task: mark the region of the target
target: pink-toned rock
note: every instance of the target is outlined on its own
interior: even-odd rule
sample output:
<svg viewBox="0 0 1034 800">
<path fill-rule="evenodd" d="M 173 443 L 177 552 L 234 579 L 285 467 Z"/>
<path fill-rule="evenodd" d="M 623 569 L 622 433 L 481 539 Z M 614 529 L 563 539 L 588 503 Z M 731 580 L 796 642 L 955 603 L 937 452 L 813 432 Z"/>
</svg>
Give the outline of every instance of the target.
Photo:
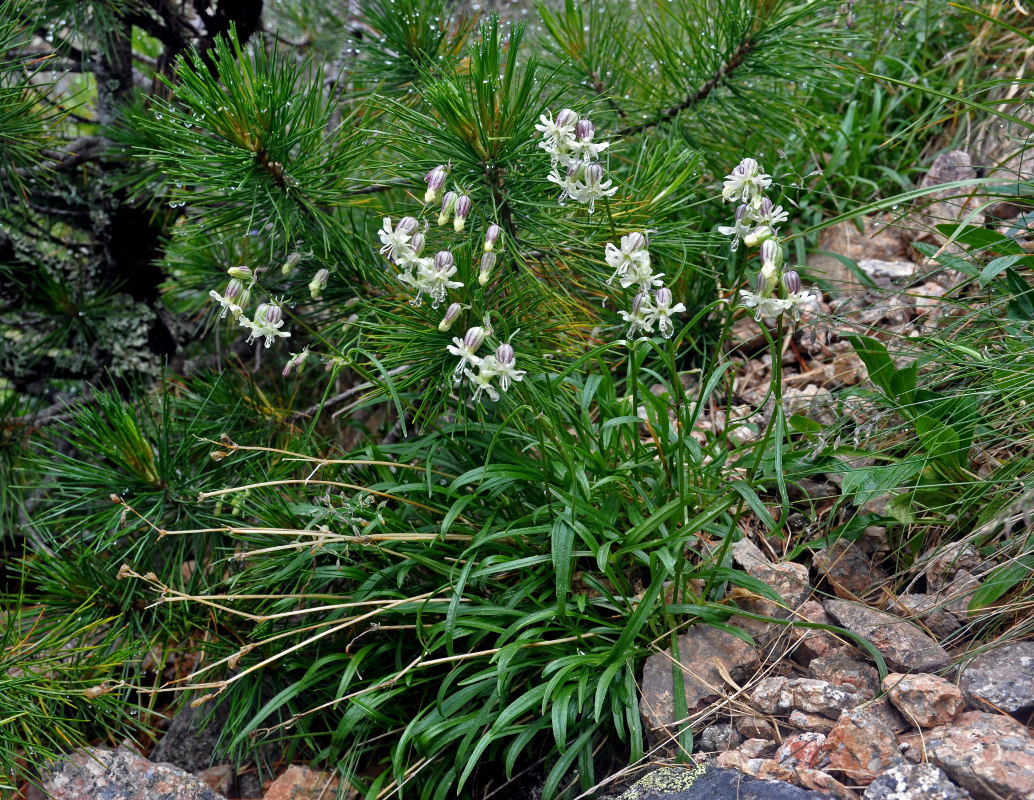
<svg viewBox="0 0 1034 800">
<path fill-rule="evenodd" d="M 828 654 L 843 645 L 838 639 L 828 632 L 819 629 L 800 627 L 791 627 L 790 632 L 792 641 L 799 642 L 793 653 L 794 658 L 801 663 L 808 664 L 814 659 Z M 804 621 L 820 624 L 833 625 L 833 621 L 818 602 L 814 600 L 808 600 L 798 609 L 796 617 Z"/>
<path fill-rule="evenodd" d="M 952 723 L 933 729 L 926 734 L 925 751 L 930 761 L 945 771 L 953 782 L 970 791 L 976 800 L 995 800 L 999 798 L 1020 798 L 1027 800 L 1034 798 L 1034 740 L 1023 725 L 1009 716 L 974 711 L 962 714 Z"/>
<path fill-rule="evenodd" d="M 224 795 L 228 794 L 232 788 L 235 771 L 234 766 L 225 764 L 209 767 L 197 773 L 197 778 L 215 791 Z"/>
<path fill-rule="evenodd" d="M 888 605 L 886 609 L 892 613 L 898 613 L 906 619 L 914 618 L 927 628 L 934 635 L 942 638 L 950 636 L 960 629 L 961 625 L 957 619 L 940 605 L 936 598 L 924 593 L 900 594 L 894 602 Z"/>
<path fill-rule="evenodd" d="M 920 224 L 931 228 L 938 223 L 954 223 L 966 218 L 970 225 L 981 226 L 986 216 L 978 208 L 987 198 L 974 188 L 962 186 L 948 189 L 936 190 L 916 200 L 916 212 L 914 216 Z M 921 189 L 932 189 L 939 185 L 975 179 L 976 173 L 969 154 L 961 150 L 954 150 L 938 154 L 920 184 Z M 936 242 L 947 242 L 947 237 L 933 229 L 930 233 Z"/>
<path fill-rule="evenodd" d="M 795 775 L 792 770 L 773 760 L 764 758 L 758 766 L 757 770 L 749 773 L 762 780 L 773 780 L 782 781 L 788 783 L 794 780 Z"/>
<path fill-rule="evenodd" d="M 734 725 L 737 732 L 747 739 L 774 739 L 774 730 L 772 724 L 764 718 L 754 715 L 743 715 L 736 718 Z"/>
<path fill-rule="evenodd" d="M 843 710 L 854 707 L 861 702 L 858 697 L 834 686 L 828 682 L 804 678 L 791 679 L 783 677 L 766 678 L 759 682 L 751 696 L 751 704 L 758 711 L 769 714 L 787 714 L 794 710 L 823 714 L 836 719 Z"/>
<path fill-rule="evenodd" d="M 939 548 L 935 554 L 929 557 L 924 571 L 930 590 L 937 590 L 947 585 L 959 571 L 971 571 L 978 568 L 982 563 L 982 559 L 977 550 L 970 544 L 963 542 L 958 542 Z"/>
<path fill-rule="evenodd" d="M 892 731 L 864 709 L 856 709 L 844 713 L 826 738 L 830 769 L 842 771 L 854 782 L 868 784 L 882 771 L 903 761 L 898 742 Z"/>
<path fill-rule="evenodd" d="M 840 223 L 822 231 L 816 250 L 821 252 L 810 253 L 807 260 L 808 273 L 828 282 L 835 296 L 846 296 L 864 293 L 866 286 L 840 259 L 828 254 L 835 254 L 857 262 L 866 259 L 897 261 L 908 254 L 907 232 L 887 225 L 891 218 L 889 214 L 877 219 L 862 219 L 862 231 L 854 221 Z"/>
<path fill-rule="evenodd" d="M 916 670 L 931 672 L 944 668 L 952 662 L 949 654 L 932 639 L 915 626 L 893 615 L 856 603 L 851 603 L 830 598 L 824 602 L 824 608 L 839 624 L 870 641 L 886 660 L 889 667 L 902 672 Z"/>
<path fill-rule="evenodd" d="M 802 711 L 796 710 L 791 712 L 788 718 L 788 723 L 792 726 L 802 731 L 808 731 L 826 734 L 831 730 L 835 724 L 834 720 L 819 714 L 812 714 Z"/>
<path fill-rule="evenodd" d="M 827 761 L 825 750 L 826 738 L 825 734 L 814 732 L 803 732 L 793 734 L 785 739 L 783 743 L 776 752 L 775 760 L 784 767 L 791 768 L 799 766 L 811 769 L 824 767 Z"/>
<path fill-rule="evenodd" d="M 813 563 L 819 571 L 832 585 L 837 596 L 849 599 L 858 599 L 862 598 L 888 580 L 888 574 L 855 544 L 845 539 L 839 539 L 828 547 L 817 550 L 812 557 Z"/>
<path fill-rule="evenodd" d="M 858 800 L 859 795 L 824 771 L 800 768 L 795 771 L 795 775 L 801 785 L 808 789 L 812 789 L 840 800 Z"/>
<path fill-rule="evenodd" d="M 964 710 L 965 704 L 963 694 L 959 687 L 939 676 L 921 673 L 911 674 L 889 673 L 882 683 L 882 688 L 888 695 L 890 700 L 906 719 L 921 727 L 932 727 L 949 723 Z"/>
<path fill-rule="evenodd" d="M 877 670 L 869 664 L 852 656 L 852 652 L 844 648 L 813 660 L 809 666 L 809 676 L 815 679 L 826 681 L 865 700 L 874 698 L 880 683 Z"/>
<path fill-rule="evenodd" d="M 915 725 L 907 720 L 890 701 L 887 697 L 883 696 L 865 703 L 862 707 L 875 717 L 888 728 L 896 733 L 914 730 Z"/>
<path fill-rule="evenodd" d="M 743 742 L 737 749 L 744 757 L 749 759 L 762 757 L 768 753 L 772 752 L 777 748 L 774 740 L 763 738 L 751 738 Z"/>
<path fill-rule="evenodd" d="M 339 786 L 339 777 L 332 773 L 313 770 L 305 766 L 291 765 L 269 786 L 264 795 L 263 800 L 334 800 Z M 354 791 L 350 795 L 358 795 Z"/>
<path fill-rule="evenodd" d="M 53 771 L 42 780 L 43 794 L 50 800 L 187 800 L 223 800 L 223 796 L 218 794 L 196 777 L 169 764 L 151 762 L 142 756 L 123 749 L 90 748 L 71 755 L 57 764 Z"/>
<path fill-rule="evenodd" d="M 678 641 L 686 705 L 690 715 L 725 696 L 729 688 L 722 674 L 723 670 L 735 681 L 745 680 L 747 676 L 759 663 L 755 649 L 740 639 L 718 628 L 700 623 L 690 628 Z M 645 663 L 641 691 L 640 709 L 650 739 L 655 743 L 674 734 L 675 714 L 673 671 L 674 658 L 670 649 L 651 655 Z"/>
</svg>

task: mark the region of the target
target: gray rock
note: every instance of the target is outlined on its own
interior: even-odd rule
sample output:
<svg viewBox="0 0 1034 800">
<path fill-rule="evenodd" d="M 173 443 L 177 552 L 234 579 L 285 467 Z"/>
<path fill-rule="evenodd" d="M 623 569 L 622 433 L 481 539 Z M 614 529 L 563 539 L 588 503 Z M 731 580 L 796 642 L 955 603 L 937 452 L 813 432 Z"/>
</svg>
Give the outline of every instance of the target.
<svg viewBox="0 0 1034 800">
<path fill-rule="evenodd" d="M 756 780 L 733 770 L 709 767 L 695 776 L 693 768 L 660 768 L 641 779 L 620 796 L 620 800 L 827 800 L 824 794 L 802 789 L 780 781 Z"/>
<path fill-rule="evenodd" d="M 699 737 L 699 750 L 703 752 L 722 752 L 736 747 L 742 740 L 740 734 L 734 730 L 732 725 L 727 723 L 710 725 L 702 731 Z"/>
<path fill-rule="evenodd" d="M 963 542 L 957 542 L 940 548 L 929 558 L 924 571 L 929 585 L 932 590 L 941 589 L 951 582 L 957 573 L 963 570 L 972 571 L 979 568 L 983 562 L 977 550 L 970 544 Z"/>
<path fill-rule="evenodd" d="M 855 262 L 870 259 L 893 262 L 907 256 L 909 248 L 909 232 L 887 225 L 893 219 L 889 214 L 877 219 L 866 218 L 860 221 L 864 229 L 859 230 L 858 223 L 854 220 L 837 224 L 822 232 L 815 252 L 809 254 L 807 260 L 808 274 L 814 275 L 828 283 L 835 296 L 848 297 L 862 294 L 867 287 L 852 270 L 832 253 Z"/>
<path fill-rule="evenodd" d="M 971 701 L 982 701 L 999 710 L 1014 713 L 1034 708 L 1034 642 L 1023 641 L 1001 645 L 976 657 L 966 665 L 961 675 L 960 686 Z"/>
<path fill-rule="evenodd" d="M 945 609 L 952 614 L 961 622 L 965 622 L 969 615 L 969 604 L 975 591 L 980 587 L 981 583 L 979 579 L 967 570 L 960 570 L 951 581 L 935 595 L 937 602 L 942 604 Z"/>
<path fill-rule="evenodd" d="M 880 686 L 878 672 L 873 666 L 852 656 L 854 651 L 843 648 L 812 660 L 809 665 L 809 678 L 826 681 L 846 691 L 867 700 L 875 697 Z"/>
<path fill-rule="evenodd" d="M 224 701 L 214 705 L 207 704 L 195 707 L 186 704 L 173 717 L 166 732 L 151 753 L 150 760 L 170 764 L 191 773 L 197 773 L 211 766 L 223 756 L 217 746 L 228 717 L 229 706 Z"/>
<path fill-rule="evenodd" d="M 934 672 L 948 666 L 952 662 L 949 654 L 930 637 L 913 625 L 891 614 L 858 604 L 831 599 L 824 602 L 824 608 L 840 625 L 870 641 L 881 654 L 892 669 L 903 672 L 911 671 Z"/>
<path fill-rule="evenodd" d="M 832 585 L 838 597 L 861 598 L 889 579 L 887 573 L 857 546 L 846 539 L 840 539 L 829 546 L 816 551 L 812 558 L 815 567 Z"/>
<path fill-rule="evenodd" d="M 737 732 L 747 739 L 774 739 L 774 730 L 771 724 L 765 718 L 753 715 L 743 715 L 737 717 L 734 723 L 735 728 Z"/>
<path fill-rule="evenodd" d="M 910 261 L 887 261 L 876 259 L 863 259 L 858 262 L 858 267 L 879 285 L 886 286 L 896 281 L 910 279 L 916 271 L 916 265 Z"/>
<path fill-rule="evenodd" d="M 929 761 L 944 770 L 953 781 L 967 790 L 978 800 L 997 800 L 1001 798 L 1013 798 L 1027 800 L 1034 798 L 1034 740 L 1023 725 L 1009 716 L 979 712 L 966 712 L 951 723 L 931 730 L 926 735 L 925 748 Z"/>
<path fill-rule="evenodd" d="M 940 223 L 954 223 L 964 218 L 969 219 L 969 225 L 982 226 L 985 214 L 976 210 L 986 198 L 968 186 L 933 191 L 916 201 L 918 221 L 931 227 Z M 920 189 L 930 189 L 943 184 L 975 179 L 976 175 L 969 154 L 961 150 L 954 150 L 938 154 L 929 170 L 920 183 Z M 945 242 L 948 238 L 934 231 L 934 241 Z"/>
<path fill-rule="evenodd" d="M 864 800 L 970 800 L 970 793 L 951 782 L 943 771 L 931 764 L 900 764 L 892 767 L 881 773 L 865 791 Z"/>
<path fill-rule="evenodd" d="M 923 593 L 900 594 L 894 603 L 885 609 L 893 613 L 901 613 L 905 616 L 911 616 L 922 622 L 933 634 L 939 637 L 948 637 L 960 629 L 961 625 L 954 615 L 944 610 L 935 598 Z"/>
<path fill-rule="evenodd" d="M 758 711 L 768 714 L 787 714 L 794 710 L 822 714 L 834 719 L 839 718 L 842 711 L 855 707 L 863 700 L 857 696 L 845 691 L 825 681 L 804 678 L 790 679 L 783 677 L 764 678 L 757 684 L 750 698 L 751 705 Z"/>
<path fill-rule="evenodd" d="M 759 663 L 755 649 L 740 639 L 715 627 L 701 624 L 693 626 L 678 641 L 685 695 L 688 710 L 691 714 L 725 696 L 729 688 L 721 674 L 722 668 L 736 681 L 742 681 Z M 670 649 L 648 657 L 644 667 L 640 708 L 650 739 L 654 742 L 674 734 L 675 715 L 673 669 L 674 659 Z"/>
<path fill-rule="evenodd" d="M 196 777 L 169 764 L 154 763 L 128 750 L 93 748 L 75 754 L 60 762 L 42 783 L 43 793 L 51 800 L 224 800 L 223 796 L 215 792 Z"/>
</svg>

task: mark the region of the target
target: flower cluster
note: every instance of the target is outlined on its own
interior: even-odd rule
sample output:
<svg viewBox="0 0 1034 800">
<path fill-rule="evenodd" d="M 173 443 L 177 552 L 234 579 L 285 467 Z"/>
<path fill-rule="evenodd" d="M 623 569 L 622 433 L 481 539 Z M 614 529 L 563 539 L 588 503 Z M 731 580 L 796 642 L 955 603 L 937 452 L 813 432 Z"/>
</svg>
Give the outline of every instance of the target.
<svg viewBox="0 0 1034 800">
<path fill-rule="evenodd" d="M 594 212 L 596 200 L 614 195 L 617 190 L 605 176 L 603 168 L 598 162 L 599 154 L 608 147 L 609 143 L 594 140 L 595 128 L 588 119 L 580 119 L 573 110 L 565 108 L 558 113 L 555 120 L 550 113 L 540 115 L 540 123 L 535 128 L 543 135 L 539 146 L 550 154 L 551 162 L 551 172 L 548 179 L 561 188 L 559 202 L 562 206 L 568 198 L 587 205 L 589 215 Z"/>
<path fill-rule="evenodd" d="M 291 337 L 291 333 L 283 330 L 283 309 L 280 303 L 272 300 L 257 307 L 254 318 L 249 318 L 243 311 L 249 305 L 254 284 L 254 274 L 248 266 L 237 266 L 229 269 L 230 280 L 223 294 L 211 289 L 209 295 L 218 302 L 223 309 L 220 318 L 225 318 L 229 312 L 240 326 L 251 330 L 247 341 L 249 345 L 258 338 L 265 338 L 265 348 L 270 347 L 274 339 Z"/>
<path fill-rule="evenodd" d="M 499 387 L 503 392 L 507 391 L 513 382 L 521 381 L 526 373 L 522 370 L 517 370 L 515 366 L 516 359 L 513 347 L 507 343 L 500 344 L 494 353 L 483 357 L 477 356 L 477 351 L 485 341 L 486 331 L 481 327 L 471 327 L 462 338 L 453 337 L 453 345 L 448 346 L 448 352 L 460 359 L 453 373 L 453 382 L 458 385 L 466 375 L 475 391 L 473 399 L 478 402 L 482 394 L 486 394 L 494 401 L 499 399 L 499 393 L 492 384 L 493 378 L 499 378 Z M 478 368 L 476 374 L 468 366 Z"/>
<path fill-rule="evenodd" d="M 607 263 L 614 271 L 607 284 L 618 280 L 622 288 L 637 287 L 639 291 L 633 300 L 630 312 L 618 311 L 623 320 L 629 324 L 627 336 L 635 337 L 638 332 L 652 333 L 655 325 L 662 336 L 669 338 L 675 333 L 670 315 L 686 311 L 683 303 L 672 305 L 672 293 L 662 283 L 663 274 L 653 272 L 649 250 L 649 241 L 644 233 L 636 232 L 622 237 L 620 248 L 612 243 L 606 244 L 605 255 Z"/>
<path fill-rule="evenodd" d="M 414 288 L 417 293 L 411 304 L 420 305 L 425 292 L 432 298 L 432 308 L 437 308 L 446 298 L 448 290 L 463 287 L 463 282 L 452 280 L 457 271 L 452 253 L 447 250 L 439 251 L 432 257 L 421 256 L 425 245 L 425 238 L 416 219 L 406 215 L 393 227 L 390 218 L 384 218 L 383 227 L 378 233 L 383 246 L 380 251 L 402 270 L 398 277 L 399 281 Z"/>
<path fill-rule="evenodd" d="M 741 290 L 741 305 L 755 309 L 755 319 L 759 321 L 764 317 L 776 317 L 789 310 L 795 321 L 800 319 L 800 308 L 815 299 L 814 295 L 801 289 L 800 275 L 794 270 L 785 267 L 777 226 L 789 218 L 781 206 L 776 205 L 763 193 L 773 183 L 754 158 L 744 158 L 725 179 L 722 192 L 723 201 L 738 202 L 733 226 L 719 226 L 720 234 L 733 237 L 732 250 L 736 249 L 741 240 L 749 247 L 760 245 L 762 267 L 756 279 L 754 291 Z"/>
</svg>

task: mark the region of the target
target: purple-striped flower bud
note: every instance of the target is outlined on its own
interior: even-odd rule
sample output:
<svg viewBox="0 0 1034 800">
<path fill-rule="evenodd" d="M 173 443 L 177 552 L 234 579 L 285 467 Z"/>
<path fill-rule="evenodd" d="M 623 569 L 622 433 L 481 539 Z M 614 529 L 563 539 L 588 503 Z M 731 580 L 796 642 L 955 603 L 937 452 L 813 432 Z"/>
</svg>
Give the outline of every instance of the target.
<svg viewBox="0 0 1034 800">
<path fill-rule="evenodd" d="M 604 171 L 602 166 L 597 161 L 586 166 L 586 184 L 592 186 L 598 185 L 603 181 L 604 175 Z"/>
<path fill-rule="evenodd" d="M 745 204 L 740 204 L 737 208 L 735 214 L 735 219 L 737 224 L 742 223 L 747 214 L 748 210 L 748 206 Z"/>
<path fill-rule="evenodd" d="M 241 295 L 244 290 L 244 284 L 237 278 L 232 278 L 228 283 L 223 296 L 228 300 L 232 301 Z"/>
<path fill-rule="evenodd" d="M 660 308 L 665 308 L 670 306 L 672 299 L 672 292 L 666 287 L 661 287 L 655 291 L 655 299 L 656 305 Z"/>
<path fill-rule="evenodd" d="M 468 195 L 460 195 L 457 200 L 455 208 L 454 229 L 457 233 L 462 232 L 464 228 L 466 219 L 469 215 L 471 210 L 471 201 Z"/>
<path fill-rule="evenodd" d="M 452 253 L 446 250 L 437 252 L 434 257 L 434 266 L 437 271 L 444 271 L 454 266 L 454 258 Z"/>
<path fill-rule="evenodd" d="M 629 252 L 637 252 L 643 250 L 648 249 L 649 245 L 649 239 L 642 233 L 636 232 L 628 235 L 626 239 Z"/>
<path fill-rule="evenodd" d="M 467 330 L 464 336 L 463 345 L 468 351 L 472 353 L 478 349 L 484 341 L 486 333 L 483 328 L 476 326 Z"/>
<path fill-rule="evenodd" d="M 756 295 L 759 297 L 766 297 L 768 294 L 768 284 L 765 276 L 761 273 L 759 273 L 756 278 Z"/>
<path fill-rule="evenodd" d="M 246 266 L 235 266 L 227 270 L 228 274 L 233 278 L 248 279 L 252 277 L 252 270 Z"/>
<path fill-rule="evenodd" d="M 409 245 L 413 252 L 414 256 L 419 256 L 422 252 L 425 246 L 425 238 L 423 233 L 417 232 L 410 238 Z"/>
<path fill-rule="evenodd" d="M 433 169 L 424 177 L 427 187 L 424 198 L 424 203 L 432 203 L 436 201 L 440 194 L 441 190 L 444 186 L 447 176 L 447 169 L 446 165 L 439 165 Z"/>
<path fill-rule="evenodd" d="M 412 236 L 414 234 L 419 230 L 419 224 L 418 220 L 411 216 L 406 216 L 400 219 L 395 229 L 396 234 L 404 234 Z"/>
<path fill-rule="evenodd" d="M 763 264 L 770 265 L 776 269 L 781 265 L 782 259 L 782 250 L 778 242 L 771 238 L 767 238 L 761 244 L 760 253 Z"/>
<path fill-rule="evenodd" d="M 766 217 L 771 214 L 773 207 L 772 201 L 767 197 L 762 197 L 758 206 L 758 215 L 762 217 Z"/>
<path fill-rule="evenodd" d="M 559 127 L 564 127 L 576 124 L 578 117 L 575 111 L 569 108 L 563 108 L 558 114 L 556 120 L 556 125 Z"/>
<path fill-rule="evenodd" d="M 756 172 L 758 165 L 756 160 L 748 157 L 749 158 L 744 158 L 736 168 L 732 171 L 739 176 L 748 176 L 752 175 Z"/>
<path fill-rule="evenodd" d="M 265 306 L 264 317 L 266 322 L 272 325 L 275 325 L 282 321 L 283 315 L 282 307 L 278 304 L 272 303 Z"/>
<path fill-rule="evenodd" d="M 461 312 L 463 307 L 460 303 L 456 302 L 451 304 L 448 308 L 438 327 L 440 331 L 445 332 L 449 330 Z"/>
<path fill-rule="evenodd" d="M 497 224 L 493 223 L 488 228 L 485 235 L 484 250 L 487 253 L 492 252 L 502 233 L 502 228 Z"/>
<path fill-rule="evenodd" d="M 579 119 L 575 126 L 575 134 L 577 139 L 581 141 L 588 141 L 592 139 L 594 134 L 594 126 L 589 119 Z"/>
<path fill-rule="evenodd" d="M 482 286 L 486 285 L 490 277 L 491 272 L 495 265 L 497 256 L 493 251 L 487 251 L 482 256 L 480 262 L 478 282 Z"/>
<path fill-rule="evenodd" d="M 782 277 L 784 287 L 789 294 L 798 294 L 801 290 L 801 282 L 800 277 L 797 271 L 792 269 L 785 272 Z"/>
<path fill-rule="evenodd" d="M 449 191 L 443 197 L 441 205 L 441 211 L 438 218 L 438 225 L 446 225 L 452 216 L 456 208 L 458 202 L 459 196 L 455 191 Z"/>
<path fill-rule="evenodd" d="M 648 295 L 644 292 L 637 293 L 632 302 L 631 310 L 633 315 L 637 315 L 639 312 L 644 302 L 648 302 Z"/>
<path fill-rule="evenodd" d="M 329 279 L 329 270 L 325 268 L 321 268 L 314 276 L 308 286 L 312 299 L 316 301 L 323 289 L 327 284 Z"/>
<path fill-rule="evenodd" d="M 512 367 L 515 363 L 515 352 L 511 345 L 507 343 L 502 343 L 497 349 L 495 353 L 496 360 L 502 367 Z"/>
<path fill-rule="evenodd" d="M 282 372 L 282 377 L 287 377 L 293 368 L 297 368 L 300 369 L 308 357 L 309 352 L 307 349 L 297 354 L 293 354 L 285 366 Z"/>
</svg>

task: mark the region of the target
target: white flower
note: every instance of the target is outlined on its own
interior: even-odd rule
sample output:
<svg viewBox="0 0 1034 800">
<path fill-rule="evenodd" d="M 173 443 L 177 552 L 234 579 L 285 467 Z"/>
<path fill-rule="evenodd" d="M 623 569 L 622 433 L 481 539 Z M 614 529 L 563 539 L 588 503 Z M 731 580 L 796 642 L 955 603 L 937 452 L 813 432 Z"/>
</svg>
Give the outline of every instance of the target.
<svg viewBox="0 0 1034 800">
<path fill-rule="evenodd" d="M 228 312 L 232 314 L 233 318 L 237 319 L 241 316 L 243 309 L 229 298 L 222 296 L 216 290 L 211 290 L 209 295 L 219 303 L 223 308 L 220 318 L 225 318 Z"/>
<path fill-rule="evenodd" d="M 612 181 L 603 179 L 603 168 L 597 163 L 591 163 L 584 170 L 584 178 L 577 181 L 575 187 L 576 191 L 571 193 L 579 202 L 588 203 L 588 211 L 590 215 L 594 212 L 595 202 L 599 198 L 612 196 L 617 192 L 618 187 L 611 188 Z"/>
<path fill-rule="evenodd" d="M 739 241 L 746 238 L 752 232 L 752 218 L 749 212 L 749 207 L 745 204 L 741 204 L 737 207 L 733 226 L 719 226 L 718 230 L 720 234 L 734 237 L 731 248 L 734 252 L 738 247 Z"/>
<path fill-rule="evenodd" d="M 671 306 L 672 296 L 671 291 L 665 287 L 661 287 L 654 294 L 654 306 L 652 310 L 652 321 L 657 323 L 659 332 L 666 338 L 670 338 L 675 331 L 670 318 L 672 314 L 684 312 L 686 308 L 681 302 Z"/>
<path fill-rule="evenodd" d="M 453 337 L 453 345 L 446 346 L 449 353 L 460 358 L 460 361 L 453 373 L 453 380 L 458 383 L 467 364 L 478 366 L 482 363 L 482 359 L 475 354 L 483 342 L 486 334 L 483 328 L 475 326 L 468 329 L 463 338 Z"/>
<path fill-rule="evenodd" d="M 269 348 L 275 338 L 287 338 L 291 336 L 291 332 L 280 330 L 283 326 L 282 309 L 278 304 L 272 303 L 268 304 L 262 303 L 256 310 L 255 319 L 251 320 L 242 313 L 237 320 L 241 326 L 248 328 L 251 332 L 247 340 L 248 345 L 258 338 L 265 338 L 264 347 Z"/>
<path fill-rule="evenodd" d="M 492 375 L 482 370 L 475 374 L 468 369 L 464 369 L 464 373 L 475 388 L 473 399 L 476 403 L 479 400 L 482 393 L 486 394 L 494 401 L 499 400 L 499 394 L 491 384 Z"/>
<path fill-rule="evenodd" d="M 597 160 L 600 153 L 609 146 L 609 142 L 593 142 L 594 132 L 594 127 L 588 119 L 582 119 L 577 122 L 574 133 L 574 140 L 570 147 L 572 154 L 581 160 L 587 162 L 592 162 Z"/>
<path fill-rule="evenodd" d="M 577 115 L 569 109 L 563 109 L 554 121 L 550 112 L 540 116 L 540 123 L 534 127 L 541 133 L 543 141 L 538 146 L 548 151 L 555 158 L 561 152 L 566 152 L 574 141 L 575 126 L 578 120 Z"/>
<path fill-rule="evenodd" d="M 377 232 L 383 246 L 379 251 L 387 256 L 390 260 L 397 263 L 407 249 L 412 236 L 418 231 L 419 223 L 412 217 L 404 217 L 393 230 L 390 218 L 385 216 L 382 229 Z"/>
<path fill-rule="evenodd" d="M 481 371 L 489 373 L 500 378 L 500 387 L 504 392 L 508 391 L 512 381 L 517 382 L 521 381 L 527 372 L 515 369 L 515 353 L 513 347 L 507 343 L 503 343 L 497 349 L 494 356 L 489 356 L 482 362 Z"/>
<path fill-rule="evenodd" d="M 740 290 L 741 305 L 748 308 L 756 308 L 755 320 L 759 321 L 764 317 L 776 317 L 793 306 L 792 301 L 773 297 L 766 297 L 747 290 Z"/>
<path fill-rule="evenodd" d="M 641 330 L 645 333 L 653 333 L 653 308 L 649 294 L 645 292 L 639 292 L 633 300 L 631 312 L 620 310 L 619 314 L 625 322 L 629 323 L 627 337 L 632 338 Z"/>
<path fill-rule="evenodd" d="M 561 177 L 558 167 L 555 165 L 548 176 L 548 180 L 558 185 L 562 190 L 557 202 L 563 206 L 569 196 L 579 202 L 578 194 L 580 185 L 578 180 L 583 169 L 581 163 L 576 163 L 566 168 L 564 177 Z"/>
<path fill-rule="evenodd" d="M 724 200 L 738 202 L 756 207 L 760 204 L 763 191 L 771 185 L 771 178 L 762 172 L 759 164 L 753 158 L 744 158 L 725 179 L 722 194 Z"/>
<path fill-rule="evenodd" d="M 789 214 L 780 205 L 773 206 L 771 202 L 768 198 L 764 198 L 760 206 L 753 214 L 754 220 L 760 224 L 765 225 L 773 229 L 778 225 L 788 220 Z"/>
<path fill-rule="evenodd" d="M 607 283 L 611 283 L 616 278 L 622 278 L 632 270 L 637 271 L 650 268 L 650 256 L 647 249 L 645 237 L 640 232 L 621 237 L 621 245 L 620 249 L 612 243 L 607 244 L 605 250 L 605 258 L 608 264 L 614 271 Z M 626 286 L 631 284 L 622 284 Z"/>
</svg>

